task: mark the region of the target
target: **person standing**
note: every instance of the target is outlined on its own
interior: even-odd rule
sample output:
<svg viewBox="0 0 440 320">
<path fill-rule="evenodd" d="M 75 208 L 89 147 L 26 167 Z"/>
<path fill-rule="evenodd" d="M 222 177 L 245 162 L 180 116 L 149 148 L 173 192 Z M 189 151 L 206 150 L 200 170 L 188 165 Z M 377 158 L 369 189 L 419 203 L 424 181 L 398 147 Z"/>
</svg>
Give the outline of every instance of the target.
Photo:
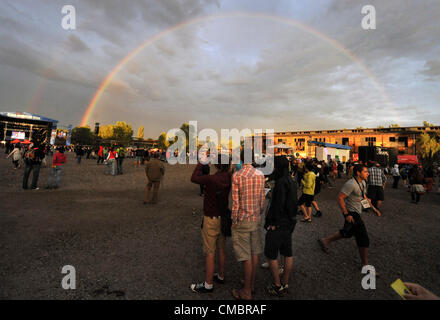
<svg viewBox="0 0 440 320">
<path fill-rule="evenodd" d="M 97 164 L 103 164 L 104 160 L 104 150 L 102 144 L 101 146 L 100 144 L 99 149 L 97 153 L 98 157 Z"/>
<path fill-rule="evenodd" d="M 165 172 L 165 167 L 163 163 L 159 159 L 160 154 L 157 152 L 155 152 L 152 160 L 147 163 L 145 167 L 145 171 L 148 181 L 145 194 L 145 198 L 143 202 L 145 204 L 150 203 L 149 198 L 150 191 L 153 187 L 153 195 L 151 203 L 156 205 L 158 201 L 158 195 L 160 184 L 164 176 Z"/>
<path fill-rule="evenodd" d="M 254 290 L 256 271 L 258 267 L 258 256 L 262 251 L 260 225 L 260 216 L 264 208 L 265 194 L 265 190 L 264 186 L 265 180 L 263 173 L 254 168 L 251 163 L 244 162 L 244 154 L 242 150 L 241 155 L 241 160 L 243 163 L 243 168 L 233 174 L 232 181 L 232 241 L 235 254 L 237 261 L 242 262 L 244 273 L 244 284 L 241 290 L 232 289 L 232 294 L 235 299 L 243 299 L 248 300 L 252 299 L 252 293 Z"/>
<path fill-rule="evenodd" d="M 52 161 L 52 165 L 49 178 L 49 182 L 47 188 L 45 189 L 52 189 L 52 188 L 56 189 L 59 187 L 60 183 L 62 168 L 62 166 L 67 160 L 66 156 L 64 155 L 64 151 L 63 147 L 58 147 L 54 156 L 53 157 Z M 53 187 L 52 184 L 53 181 L 55 175 L 55 184 Z"/>
<path fill-rule="evenodd" d="M 225 235 L 222 234 L 221 229 L 223 212 L 220 211 L 228 208 L 228 200 L 231 187 L 231 176 L 229 164 L 221 164 L 221 157 L 219 156 L 218 162 L 215 166 L 217 172 L 213 175 L 207 175 L 203 174 L 203 166 L 200 162 L 196 167 L 191 178 L 191 182 L 205 185 L 206 191 L 203 204 L 203 211 L 204 215 L 202 225 L 202 231 L 203 249 L 206 256 L 206 274 L 204 283 L 195 283 L 190 286 L 191 290 L 198 293 L 208 293 L 213 292 L 213 282 L 224 284 L 225 260 Z M 219 266 L 218 273 L 214 273 L 215 265 L 215 254 L 217 250 Z"/>
<path fill-rule="evenodd" d="M 400 175 L 399 168 L 398 164 L 395 164 L 393 168 L 391 173 L 392 173 L 393 179 L 393 181 L 394 179 L 392 188 L 396 189 L 398 188 L 398 184 L 400 179 Z"/>
<path fill-rule="evenodd" d="M 273 279 L 273 282 L 267 289 L 270 295 L 280 296 L 287 292 L 289 279 L 293 266 L 292 241 L 292 235 L 296 224 L 297 202 L 297 187 L 289 173 L 289 162 L 284 156 L 274 157 L 274 173 L 275 185 L 272 192 L 270 206 L 267 213 L 264 227 L 267 231 L 265 241 L 264 254 L 268 260 Z M 282 280 L 280 280 L 279 266 L 277 258 L 279 253 L 284 259 L 284 268 Z"/>
<path fill-rule="evenodd" d="M 117 156 L 118 154 L 117 161 L 117 173 L 118 175 L 122 175 L 123 173 L 123 162 L 125 158 L 125 150 L 123 146 L 120 146 L 117 150 Z"/>
<path fill-rule="evenodd" d="M 354 168 L 354 177 L 346 182 L 342 188 L 338 196 L 338 203 L 345 220 L 344 227 L 338 232 L 328 237 L 319 239 L 318 242 L 322 250 L 326 253 L 328 253 L 328 246 L 333 242 L 345 238 L 350 238 L 354 236 L 359 250 L 362 266 L 368 265 L 368 249 L 370 242 L 366 227 L 361 217 L 363 209 L 372 206 L 366 195 L 367 186 L 366 181 L 368 180 L 369 172 L 367 168 L 363 165 L 356 165 Z"/>
<path fill-rule="evenodd" d="M 39 189 L 37 185 L 38 183 L 39 174 L 42 161 L 45 158 L 43 146 L 39 146 L 34 148 L 30 145 L 24 156 L 25 161 L 26 165 L 23 178 L 23 183 L 22 188 L 27 191 L 28 187 L 28 180 L 31 172 L 33 172 L 32 182 L 31 187 L 32 190 L 37 190 Z"/>
<path fill-rule="evenodd" d="M 21 166 L 19 162 L 20 162 L 21 158 L 21 154 L 20 145 L 15 143 L 14 148 L 12 151 L 7 157 L 8 158 L 12 156 L 12 160 L 14 167 L 14 169 L 19 169 Z"/>
<path fill-rule="evenodd" d="M 81 160 L 83 155 L 84 155 L 84 150 L 82 146 L 80 145 L 78 145 L 75 151 L 76 152 L 77 160 L 78 164 L 81 164 Z"/>
<path fill-rule="evenodd" d="M 371 199 L 372 203 L 375 208 L 380 209 L 381 205 L 384 200 L 384 189 L 387 179 L 382 169 L 375 162 L 371 161 L 368 170 L 369 174 L 368 181 L 368 190 L 367 195 L 369 199 Z"/>
<path fill-rule="evenodd" d="M 413 165 L 415 166 L 411 169 L 410 178 L 410 182 L 409 180 L 411 187 L 410 189 L 411 193 L 411 199 L 412 199 L 411 203 L 418 204 L 420 200 L 421 195 L 425 194 L 425 189 L 423 185 L 424 183 L 424 176 L 422 171 L 417 165 Z"/>
<path fill-rule="evenodd" d="M 111 170 L 111 175 L 114 176 L 116 175 L 116 164 L 117 154 L 113 147 L 110 147 L 108 153 L 106 160 L 107 162 L 105 173 L 108 174 L 110 174 L 110 168 Z"/>
<path fill-rule="evenodd" d="M 316 176 L 313 171 L 313 167 L 312 163 L 308 162 L 305 166 L 305 173 L 304 177 L 301 181 L 302 187 L 302 194 L 298 202 L 298 206 L 300 206 L 302 211 L 304 215 L 304 219 L 301 220 L 301 222 L 311 222 L 312 208 L 312 203 L 314 199 L 316 180 Z"/>
</svg>

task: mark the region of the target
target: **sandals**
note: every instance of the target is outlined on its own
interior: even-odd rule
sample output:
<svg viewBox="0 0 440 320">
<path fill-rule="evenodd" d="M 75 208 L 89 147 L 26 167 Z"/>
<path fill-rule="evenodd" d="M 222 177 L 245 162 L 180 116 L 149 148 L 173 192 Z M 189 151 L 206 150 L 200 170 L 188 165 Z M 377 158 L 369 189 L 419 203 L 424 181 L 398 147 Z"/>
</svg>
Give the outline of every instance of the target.
<svg viewBox="0 0 440 320">
<path fill-rule="evenodd" d="M 311 218 L 305 219 L 305 218 L 300 221 L 302 222 L 312 222 Z"/>
<path fill-rule="evenodd" d="M 316 240 L 318 241 L 319 246 L 320 246 L 322 251 L 327 254 L 328 254 L 328 247 L 326 247 L 321 239 Z"/>
</svg>

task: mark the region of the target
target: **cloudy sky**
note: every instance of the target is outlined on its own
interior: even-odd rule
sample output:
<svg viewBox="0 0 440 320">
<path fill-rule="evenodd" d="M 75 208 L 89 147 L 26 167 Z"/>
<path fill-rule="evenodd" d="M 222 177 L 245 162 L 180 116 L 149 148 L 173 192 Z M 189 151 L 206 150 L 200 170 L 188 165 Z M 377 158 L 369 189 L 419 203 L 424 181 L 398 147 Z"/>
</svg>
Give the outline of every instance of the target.
<svg viewBox="0 0 440 320">
<path fill-rule="evenodd" d="M 59 120 L 61 125 L 78 125 L 100 84 L 127 55 L 154 36 L 163 34 L 149 44 L 120 69 L 103 93 L 87 123 L 92 126 L 95 121 L 105 124 L 124 119 L 136 129 L 142 124 L 145 128 L 145 137 L 154 137 L 187 121 L 198 120 L 198 128 L 272 128 L 276 130 L 301 130 L 367 127 L 397 123 L 401 125 L 420 125 L 423 120 L 440 124 L 440 0 L 302 0 L 68 0 L 1 0 L 0 8 L 0 111 L 27 111 Z M 377 17 L 377 30 L 363 30 L 361 9 L 365 4 L 375 5 Z M 76 30 L 63 30 L 61 9 L 67 3 L 76 8 Z"/>
</svg>

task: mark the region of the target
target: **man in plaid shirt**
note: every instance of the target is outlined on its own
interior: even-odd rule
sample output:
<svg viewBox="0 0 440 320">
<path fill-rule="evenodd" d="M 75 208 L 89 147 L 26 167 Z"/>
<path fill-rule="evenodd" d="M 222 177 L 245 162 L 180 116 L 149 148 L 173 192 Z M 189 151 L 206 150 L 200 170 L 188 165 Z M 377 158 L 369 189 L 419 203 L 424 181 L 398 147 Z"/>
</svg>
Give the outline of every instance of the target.
<svg viewBox="0 0 440 320">
<path fill-rule="evenodd" d="M 244 273 L 244 287 L 240 290 L 233 290 L 232 295 L 237 299 L 251 299 L 255 281 L 255 276 L 258 264 L 258 256 L 262 251 L 260 224 L 260 216 L 264 208 L 265 190 L 264 186 L 265 180 L 263 173 L 256 169 L 250 164 L 244 163 L 243 151 L 241 155 L 243 164 L 243 168 L 235 173 L 232 178 L 232 233 L 232 241 L 235 254 L 238 261 L 243 263 Z"/>
<path fill-rule="evenodd" d="M 371 199 L 372 205 L 379 210 L 381 205 L 384 200 L 384 189 L 387 179 L 383 171 L 380 167 L 378 163 L 371 161 L 369 164 L 368 173 L 369 171 L 367 198 Z"/>
</svg>

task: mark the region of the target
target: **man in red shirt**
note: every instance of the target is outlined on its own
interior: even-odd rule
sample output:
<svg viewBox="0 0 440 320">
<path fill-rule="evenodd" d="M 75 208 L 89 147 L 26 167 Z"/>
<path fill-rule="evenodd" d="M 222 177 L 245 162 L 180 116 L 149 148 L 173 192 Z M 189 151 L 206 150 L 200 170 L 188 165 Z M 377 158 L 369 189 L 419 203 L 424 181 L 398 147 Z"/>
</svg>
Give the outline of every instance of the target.
<svg viewBox="0 0 440 320">
<path fill-rule="evenodd" d="M 52 167 L 50 172 L 49 183 L 47 187 L 47 189 L 52 189 L 52 188 L 56 189 L 59 187 L 60 181 L 61 176 L 62 166 L 67 161 L 66 156 L 64 153 L 64 151 L 63 147 L 58 147 L 52 161 Z M 52 187 L 52 183 L 54 174 L 56 176 L 55 181 L 55 186 Z"/>
</svg>

